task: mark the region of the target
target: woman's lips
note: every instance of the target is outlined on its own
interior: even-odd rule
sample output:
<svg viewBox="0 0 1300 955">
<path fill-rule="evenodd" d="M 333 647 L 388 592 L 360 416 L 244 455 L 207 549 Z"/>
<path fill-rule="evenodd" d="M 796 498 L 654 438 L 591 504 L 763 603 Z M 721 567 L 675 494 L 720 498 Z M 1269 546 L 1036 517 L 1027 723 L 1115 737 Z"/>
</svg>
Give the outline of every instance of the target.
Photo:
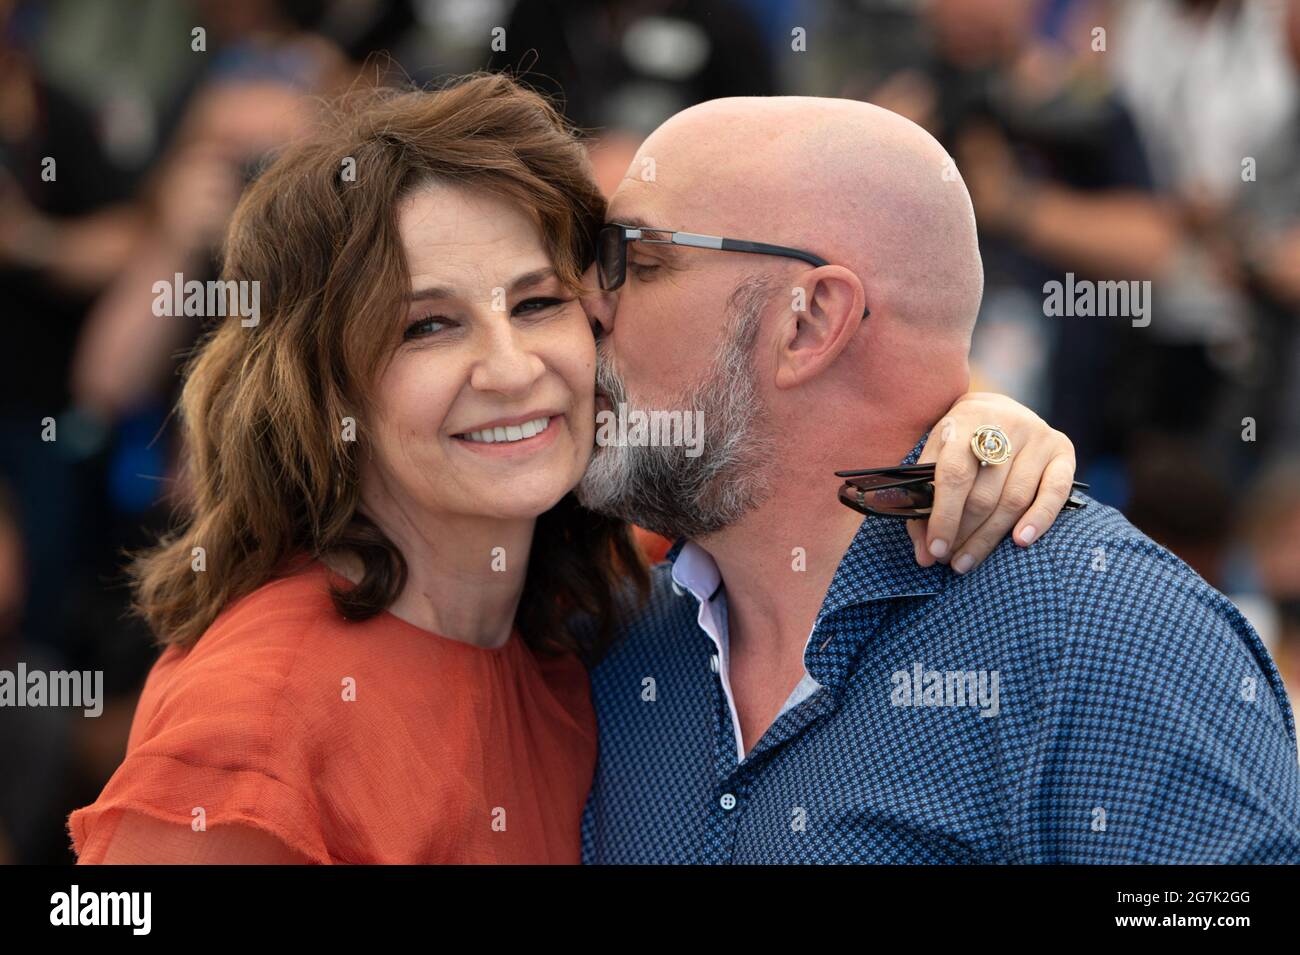
<svg viewBox="0 0 1300 955">
<path fill-rule="evenodd" d="M 517 440 L 495 440 L 491 442 L 477 441 L 455 434 L 454 439 L 459 446 L 473 453 L 495 457 L 510 457 L 528 455 L 540 450 L 554 443 L 565 419 L 564 414 L 557 414 L 548 418 L 544 429 L 530 437 L 522 437 Z"/>
</svg>

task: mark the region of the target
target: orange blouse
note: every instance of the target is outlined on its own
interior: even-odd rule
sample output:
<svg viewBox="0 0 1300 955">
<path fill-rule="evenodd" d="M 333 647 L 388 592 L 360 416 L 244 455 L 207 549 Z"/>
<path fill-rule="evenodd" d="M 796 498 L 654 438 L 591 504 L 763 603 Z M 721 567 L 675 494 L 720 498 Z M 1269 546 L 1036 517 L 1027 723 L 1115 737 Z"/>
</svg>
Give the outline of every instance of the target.
<svg viewBox="0 0 1300 955">
<path fill-rule="evenodd" d="M 327 594 L 328 582 L 348 583 L 318 561 L 293 576 L 273 581 L 227 607 L 190 651 L 168 648 L 153 667 L 137 707 L 124 760 L 93 804 L 71 813 L 68 824 L 75 851 L 83 864 L 101 861 L 124 814 L 183 826 L 198 839 L 212 826 L 236 822 L 268 834 L 317 863 L 579 863 L 581 815 L 594 772 L 596 738 L 586 670 L 575 657 L 537 658 L 515 633 L 502 648 L 486 649 L 433 634 L 386 612 L 362 623 L 340 619 Z"/>
<path fill-rule="evenodd" d="M 651 566 L 663 562 L 672 545 L 671 541 L 653 532 L 644 529 L 638 526 L 633 526 L 633 536 L 636 544 Z"/>
</svg>

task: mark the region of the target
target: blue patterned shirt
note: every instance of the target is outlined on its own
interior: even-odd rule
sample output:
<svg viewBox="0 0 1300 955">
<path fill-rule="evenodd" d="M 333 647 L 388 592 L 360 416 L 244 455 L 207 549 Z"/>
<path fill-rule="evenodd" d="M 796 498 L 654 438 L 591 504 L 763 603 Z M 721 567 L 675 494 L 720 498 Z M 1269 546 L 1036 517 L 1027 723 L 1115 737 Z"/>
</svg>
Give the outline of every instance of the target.
<svg viewBox="0 0 1300 955">
<path fill-rule="evenodd" d="M 742 759 L 712 640 L 700 626 L 702 603 L 716 601 L 725 627 L 725 585 L 701 597 L 672 584 L 670 562 L 654 568 L 652 597 L 591 676 L 599 729 L 599 761 L 582 828 L 585 863 L 729 863 L 1240 863 L 1300 861 L 1300 784 L 1293 717 L 1277 670 L 1256 633 L 1227 599 L 1111 509 L 1092 500 L 1085 509 L 1063 512 L 1049 532 L 1027 550 L 1005 541 L 975 570 L 959 577 L 942 565 L 918 567 L 903 521 L 866 517 L 837 568 L 805 650 L 806 685 Z"/>
</svg>

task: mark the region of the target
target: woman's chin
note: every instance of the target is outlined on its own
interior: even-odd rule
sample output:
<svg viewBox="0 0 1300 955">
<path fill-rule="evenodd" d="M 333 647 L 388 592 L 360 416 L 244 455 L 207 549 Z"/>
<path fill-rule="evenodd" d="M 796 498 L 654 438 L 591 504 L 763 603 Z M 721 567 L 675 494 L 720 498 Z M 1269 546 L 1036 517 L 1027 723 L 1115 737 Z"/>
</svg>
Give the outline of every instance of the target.
<svg viewBox="0 0 1300 955">
<path fill-rule="evenodd" d="M 483 499 L 477 511 L 484 516 L 499 519 L 534 519 L 554 507 L 576 486 L 577 481 L 525 481 L 518 482 L 512 487 L 494 489 L 490 496 Z"/>
</svg>

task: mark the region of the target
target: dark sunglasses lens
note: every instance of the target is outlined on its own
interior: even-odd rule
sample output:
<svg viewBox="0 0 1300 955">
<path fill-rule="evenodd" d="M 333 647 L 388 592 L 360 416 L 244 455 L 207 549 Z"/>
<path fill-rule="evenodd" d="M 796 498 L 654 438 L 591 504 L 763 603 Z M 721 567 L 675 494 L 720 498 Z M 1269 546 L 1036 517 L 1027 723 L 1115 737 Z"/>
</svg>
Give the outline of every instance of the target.
<svg viewBox="0 0 1300 955">
<path fill-rule="evenodd" d="M 617 289 L 622 283 L 625 269 L 624 244 L 621 227 L 615 226 L 605 226 L 599 231 L 597 247 L 597 266 L 601 289 L 609 291 Z"/>
<path fill-rule="evenodd" d="M 850 485 L 846 484 L 840 488 L 838 497 L 841 503 L 859 513 L 866 515 L 870 515 L 866 501 L 860 493 L 858 489 Z"/>
<path fill-rule="evenodd" d="M 927 482 L 916 482 L 888 487 L 874 487 L 871 482 L 847 483 L 840 490 L 839 497 L 842 502 L 860 512 L 902 517 L 923 517 L 929 514 L 933 501 L 932 485 Z"/>
</svg>

